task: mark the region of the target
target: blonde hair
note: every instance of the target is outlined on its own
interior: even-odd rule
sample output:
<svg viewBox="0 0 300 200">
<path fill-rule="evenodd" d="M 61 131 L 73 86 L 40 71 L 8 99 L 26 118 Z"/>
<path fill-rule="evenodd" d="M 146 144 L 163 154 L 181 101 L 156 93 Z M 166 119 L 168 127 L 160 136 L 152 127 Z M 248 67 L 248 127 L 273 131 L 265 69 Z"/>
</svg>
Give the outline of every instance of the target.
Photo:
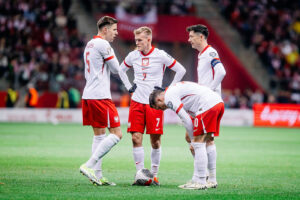
<svg viewBox="0 0 300 200">
<path fill-rule="evenodd" d="M 152 37 L 152 32 L 151 28 L 144 26 L 142 27 L 140 27 L 134 30 L 134 33 L 135 35 L 143 33 L 143 32 L 147 35 Z"/>
</svg>

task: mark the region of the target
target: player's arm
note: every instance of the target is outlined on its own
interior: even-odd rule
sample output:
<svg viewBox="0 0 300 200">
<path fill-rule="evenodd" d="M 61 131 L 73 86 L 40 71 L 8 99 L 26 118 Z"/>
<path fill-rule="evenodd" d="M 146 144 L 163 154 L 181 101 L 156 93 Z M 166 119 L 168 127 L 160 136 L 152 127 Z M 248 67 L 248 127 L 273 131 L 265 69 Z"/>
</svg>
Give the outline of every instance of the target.
<svg viewBox="0 0 300 200">
<path fill-rule="evenodd" d="M 188 133 L 190 138 L 193 138 L 193 123 L 188 113 L 183 109 L 183 105 L 181 101 L 177 95 L 176 96 L 176 91 L 170 91 L 170 89 L 169 88 L 168 94 L 165 95 L 165 102 L 168 108 L 169 108 L 176 112 L 176 113 L 180 118 L 182 120 L 183 124 L 186 129 Z"/>
<path fill-rule="evenodd" d="M 119 71 L 119 63 L 115 56 L 111 57 L 109 58 L 111 59 L 104 59 L 106 63 L 109 67 L 110 71 L 115 74 L 117 74 Z"/>
<path fill-rule="evenodd" d="M 172 82 L 170 85 L 172 85 L 180 81 L 181 81 L 181 80 L 185 74 L 186 72 L 186 70 L 178 61 L 174 60 L 175 63 L 174 63 L 172 67 L 168 67 L 176 73 Z"/>
<path fill-rule="evenodd" d="M 191 119 L 189 114 L 183 109 L 180 109 L 180 110 L 177 114 L 180 118 L 182 120 L 183 124 L 187 131 L 190 139 L 194 138 L 193 137 L 193 123 Z"/>
<path fill-rule="evenodd" d="M 121 63 L 119 73 L 120 78 L 128 91 L 132 88 L 132 84 L 130 82 L 126 73 L 130 68 L 132 68 L 132 66 L 130 66 L 130 65 L 126 63 L 126 59 Z"/>
<path fill-rule="evenodd" d="M 98 44 L 97 47 L 97 48 L 104 60 L 104 61 L 107 65 L 112 73 L 117 74 L 119 71 L 119 63 L 114 53 L 114 51 L 111 47 L 108 41 L 103 40 L 103 42 Z"/>
<path fill-rule="evenodd" d="M 224 67 L 219 58 L 213 58 L 211 61 L 211 67 L 212 67 L 214 71 L 214 75 L 213 80 L 210 84 L 209 87 L 213 90 L 215 90 L 220 83 L 221 83 L 224 78 L 226 74 L 225 68 Z"/>
<path fill-rule="evenodd" d="M 170 69 L 176 72 L 176 73 L 173 80 L 171 84 L 172 85 L 178 82 L 182 79 L 186 72 L 185 68 L 177 61 L 171 56 L 165 52 L 166 51 L 161 50 L 161 56 L 162 60 L 165 65 L 166 66 Z"/>
</svg>

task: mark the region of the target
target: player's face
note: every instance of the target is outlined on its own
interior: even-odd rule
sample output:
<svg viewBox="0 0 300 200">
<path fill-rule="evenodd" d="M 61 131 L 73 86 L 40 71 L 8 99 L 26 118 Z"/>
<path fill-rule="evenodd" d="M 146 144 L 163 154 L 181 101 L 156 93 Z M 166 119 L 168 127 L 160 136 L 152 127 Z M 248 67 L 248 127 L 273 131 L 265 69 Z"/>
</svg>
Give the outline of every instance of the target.
<svg viewBox="0 0 300 200">
<path fill-rule="evenodd" d="M 158 96 L 157 97 L 155 102 L 155 106 L 154 108 L 158 110 L 166 110 L 168 107 L 165 105 L 164 100 L 164 93 L 162 93 Z"/>
<path fill-rule="evenodd" d="M 106 37 L 109 42 L 113 42 L 115 38 L 118 34 L 117 28 L 117 24 L 112 24 L 112 25 L 107 27 L 107 37 Z"/>
<path fill-rule="evenodd" d="M 192 48 L 196 48 L 195 49 L 199 48 L 200 45 L 202 40 L 201 35 L 201 34 L 193 32 L 195 31 L 190 31 L 189 33 L 189 37 L 188 42 L 191 44 Z"/>
<path fill-rule="evenodd" d="M 135 36 L 135 40 L 137 48 L 137 50 L 142 51 L 143 51 L 143 52 L 148 50 L 151 45 L 151 40 L 149 36 L 148 36 L 143 32 L 139 34 L 136 34 Z"/>
</svg>

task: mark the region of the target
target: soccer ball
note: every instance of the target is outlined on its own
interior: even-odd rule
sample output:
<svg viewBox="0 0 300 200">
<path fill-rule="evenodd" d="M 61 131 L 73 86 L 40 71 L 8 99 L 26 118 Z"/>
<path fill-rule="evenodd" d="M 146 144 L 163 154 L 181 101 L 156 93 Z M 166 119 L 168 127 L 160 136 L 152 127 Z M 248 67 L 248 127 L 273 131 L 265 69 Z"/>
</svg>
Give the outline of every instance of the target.
<svg viewBox="0 0 300 200">
<path fill-rule="evenodd" d="M 152 173 L 151 173 L 149 169 L 144 169 L 146 168 L 138 170 L 135 176 L 135 183 L 136 185 L 145 186 L 149 186 L 152 182 L 154 177 Z"/>
</svg>

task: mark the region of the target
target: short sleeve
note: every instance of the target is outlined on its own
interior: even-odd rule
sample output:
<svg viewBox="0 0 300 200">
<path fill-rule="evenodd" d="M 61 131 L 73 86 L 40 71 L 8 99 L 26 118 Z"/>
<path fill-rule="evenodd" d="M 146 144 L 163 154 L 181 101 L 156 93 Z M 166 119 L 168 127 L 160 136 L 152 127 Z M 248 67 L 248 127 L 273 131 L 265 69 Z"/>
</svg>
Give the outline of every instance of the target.
<svg viewBox="0 0 300 200">
<path fill-rule="evenodd" d="M 164 51 L 162 50 L 160 50 L 161 55 L 163 64 L 167 67 L 170 68 L 171 68 L 175 65 L 176 61 L 174 58 Z"/>
<path fill-rule="evenodd" d="M 115 56 L 114 51 L 110 45 L 108 41 L 102 40 L 104 42 L 101 42 L 100 46 L 99 44 L 99 49 L 100 53 L 105 61 L 107 61 L 114 58 Z"/>
<path fill-rule="evenodd" d="M 211 65 L 213 68 L 219 63 L 221 63 L 221 61 L 217 52 L 215 50 L 210 52 L 209 53 L 209 57 Z"/>
<path fill-rule="evenodd" d="M 132 52 L 128 54 L 125 58 L 123 62 L 126 67 L 131 68 L 132 68 L 133 64 L 132 63 L 132 56 L 133 56 Z"/>
<path fill-rule="evenodd" d="M 174 91 L 170 91 L 170 89 L 166 91 L 165 98 L 165 102 L 166 106 L 175 112 L 176 112 L 176 114 L 182 109 L 183 105 L 179 97 Z"/>
</svg>

